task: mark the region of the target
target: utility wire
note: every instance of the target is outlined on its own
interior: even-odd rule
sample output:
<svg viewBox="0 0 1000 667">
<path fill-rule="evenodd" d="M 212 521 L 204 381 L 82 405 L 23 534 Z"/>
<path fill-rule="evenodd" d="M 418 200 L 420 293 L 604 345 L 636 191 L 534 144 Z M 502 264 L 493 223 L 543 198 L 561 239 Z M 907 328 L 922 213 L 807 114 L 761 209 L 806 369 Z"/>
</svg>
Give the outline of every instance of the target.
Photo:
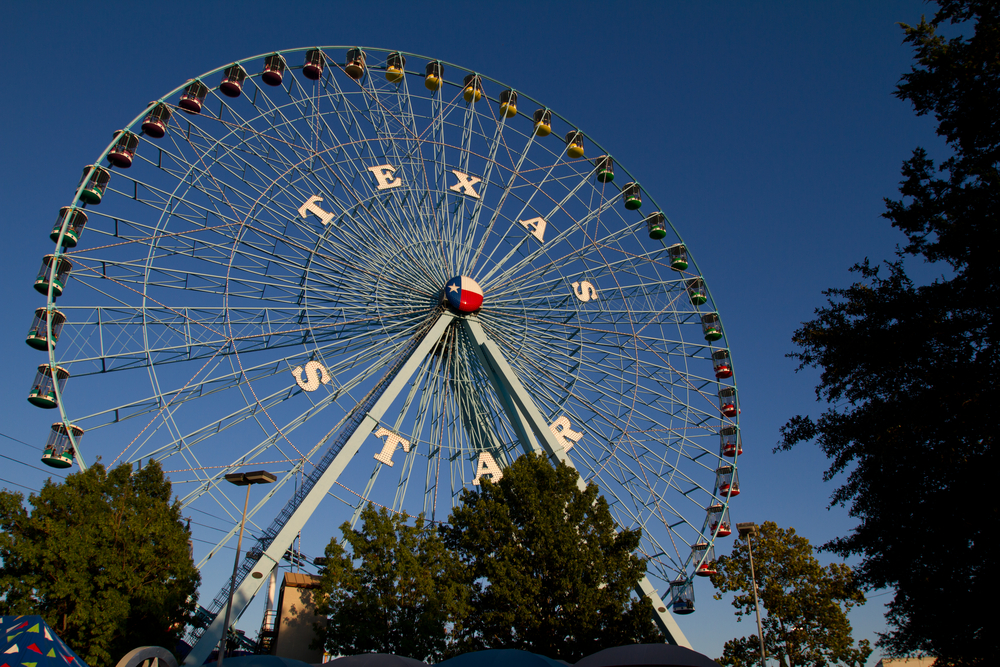
<svg viewBox="0 0 1000 667">
<path fill-rule="evenodd" d="M 0 481 L 16 486 L 35 492 L 39 492 L 39 490 L 34 488 L 23 485 L 6 479 L 0 478 Z"/>
<path fill-rule="evenodd" d="M 8 435 L 4 433 L 0 432 L 0 436 L 8 439 L 31 448 L 37 451 L 41 449 L 41 448 Z"/>
<path fill-rule="evenodd" d="M 6 459 L 22 465 L 26 466 L 44 473 L 52 475 L 61 479 L 65 479 L 65 477 L 57 474 L 50 470 L 43 469 L 33 465 L 5 455 L 0 454 L 0 458 Z"/>
</svg>

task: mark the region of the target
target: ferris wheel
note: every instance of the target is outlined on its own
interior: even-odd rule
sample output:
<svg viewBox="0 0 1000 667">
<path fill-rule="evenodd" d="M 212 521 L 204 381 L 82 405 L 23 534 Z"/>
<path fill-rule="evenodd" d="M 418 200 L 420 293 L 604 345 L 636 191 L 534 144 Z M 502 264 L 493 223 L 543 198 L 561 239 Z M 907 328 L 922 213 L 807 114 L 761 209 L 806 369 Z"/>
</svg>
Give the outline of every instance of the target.
<svg viewBox="0 0 1000 667">
<path fill-rule="evenodd" d="M 240 568 L 233 616 L 237 618 L 322 501 L 322 515 L 355 521 L 367 502 L 444 521 L 463 489 L 501 477 L 506 465 L 527 451 L 575 466 L 582 482 L 598 484 L 620 526 L 641 529 L 648 574 L 637 592 L 652 598 L 660 626 L 679 643 L 687 643 L 669 614 L 694 611 L 693 578 L 713 572 L 714 540 L 730 535 L 729 500 L 738 494 L 739 410 L 728 344 L 710 293 L 687 247 L 648 191 L 589 136 L 539 101 L 476 72 L 421 56 L 371 48 L 322 47 L 257 56 L 208 72 L 155 101 L 114 136 L 95 164 L 86 166 L 74 197 L 54 215 L 54 250 L 44 257 L 33 287 L 48 299 L 36 313 L 26 342 L 46 353 L 30 390 L 29 401 L 56 414 L 43 460 L 53 466 L 160 460 L 183 505 L 226 519 L 231 530 L 211 543 L 202 564 L 237 532 L 242 496 L 223 477 L 249 465 L 283 472 L 248 516 L 256 541 Z M 209 609 L 217 617 L 193 649 L 189 663 L 204 658 L 221 635 L 228 583 Z"/>
</svg>

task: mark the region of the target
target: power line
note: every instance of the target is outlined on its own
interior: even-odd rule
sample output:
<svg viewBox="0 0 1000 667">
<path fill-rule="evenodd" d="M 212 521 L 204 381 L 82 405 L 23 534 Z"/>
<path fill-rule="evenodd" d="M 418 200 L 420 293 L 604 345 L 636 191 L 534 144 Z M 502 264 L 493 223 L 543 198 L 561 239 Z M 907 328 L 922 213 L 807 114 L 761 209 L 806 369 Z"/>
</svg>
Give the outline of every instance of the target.
<svg viewBox="0 0 1000 667">
<path fill-rule="evenodd" d="M 23 485 L 6 479 L 0 478 L 0 481 L 16 486 L 35 492 L 39 492 L 39 490 L 34 488 Z"/>
<path fill-rule="evenodd" d="M 190 521 L 192 524 L 208 528 L 214 530 L 222 532 L 228 532 L 228 529 L 215 527 L 210 525 L 194 521 Z"/>
<path fill-rule="evenodd" d="M 217 546 L 215 543 L 208 540 L 192 537 L 190 539 L 193 541 L 201 542 L 215 546 Z M 220 547 L 226 549 L 235 551 L 235 547 L 231 547 L 227 545 L 224 545 Z"/>
<path fill-rule="evenodd" d="M 0 432 L 0 436 L 8 439 L 31 448 L 37 451 L 41 449 L 41 448 L 8 435 L 4 433 Z"/>
<path fill-rule="evenodd" d="M 50 470 L 43 469 L 33 465 L 5 455 L 1 454 L 0 453 L 0 457 L 31 468 L 39 471 L 45 473 L 52 475 L 61 479 L 65 479 L 65 477 L 57 474 Z"/>
</svg>

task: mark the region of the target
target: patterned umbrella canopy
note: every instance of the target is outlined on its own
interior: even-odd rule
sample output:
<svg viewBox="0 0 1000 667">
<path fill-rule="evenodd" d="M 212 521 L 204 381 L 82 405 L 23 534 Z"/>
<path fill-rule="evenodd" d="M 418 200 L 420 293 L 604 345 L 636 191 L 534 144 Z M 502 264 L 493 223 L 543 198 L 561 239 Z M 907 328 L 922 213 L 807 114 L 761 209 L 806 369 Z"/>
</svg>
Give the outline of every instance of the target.
<svg viewBox="0 0 1000 667">
<path fill-rule="evenodd" d="M 87 667 L 86 663 L 69 648 L 40 616 L 34 615 L 25 616 L 0 616 L 0 667 Z"/>
</svg>

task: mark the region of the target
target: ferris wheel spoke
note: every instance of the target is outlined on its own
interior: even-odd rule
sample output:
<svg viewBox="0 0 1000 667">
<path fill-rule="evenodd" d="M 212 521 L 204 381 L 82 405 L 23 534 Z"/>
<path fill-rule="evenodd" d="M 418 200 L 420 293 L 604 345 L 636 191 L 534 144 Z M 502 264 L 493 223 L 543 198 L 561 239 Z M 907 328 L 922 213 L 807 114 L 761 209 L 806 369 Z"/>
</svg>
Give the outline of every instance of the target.
<svg viewBox="0 0 1000 667">
<path fill-rule="evenodd" d="M 555 193 L 545 192 L 540 197 L 549 202 L 542 201 L 539 205 L 533 206 L 532 202 L 541 190 L 537 188 L 531 189 L 527 198 L 522 200 L 522 209 L 512 218 L 519 220 L 524 216 L 531 217 L 537 215 L 546 221 L 546 231 L 553 223 L 556 215 L 563 211 L 567 203 L 574 198 L 580 189 L 588 184 L 590 172 L 573 171 L 570 175 L 557 178 L 552 175 L 556 168 L 567 165 L 557 156 L 554 161 L 547 165 L 543 181 L 550 184 L 564 187 L 567 191 L 558 202 L 555 198 Z M 599 216 L 604 207 L 611 206 L 609 201 L 602 207 L 598 207 L 578 222 L 567 224 L 563 230 L 557 234 L 555 239 L 547 241 L 532 253 L 521 259 L 518 264 L 524 265 L 539 256 L 539 252 L 548 247 L 554 247 L 561 241 L 574 232 L 589 219 Z M 502 259 L 494 263 L 495 268 L 482 278 L 485 282 L 498 270 L 506 267 L 509 260 L 527 238 L 526 233 L 518 244 Z M 540 212 L 543 207 L 549 209 L 545 215 Z M 561 180 L 569 180 L 570 184 L 562 184 Z M 486 259 L 492 259 L 493 252 Z M 521 178 L 526 177 L 522 171 Z"/>
<path fill-rule="evenodd" d="M 66 307 L 66 346 L 60 352 L 61 363 L 94 365 L 92 372 L 106 372 L 131 368 L 148 363 L 168 363 L 193 360 L 222 353 L 234 340 L 226 335 L 226 313 L 224 309 L 113 306 L 92 308 Z M 304 333 L 291 331 L 297 313 L 275 311 L 271 309 L 235 309 L 229 313 L 241 331 L 260 331 L 255 335 L 248 335 L 246 341 L 263 339 L 273 334 L 275 339 L 291 335 L 300 343 Z M 88 372 L 74 368 L 74 376 L 84 375 Z M 294 344 L 282 341 L 277 346 Z"/>
<path fill-rule="evenodd" d="M 473 256 L 469 266 L 471 271 L 477 266 L 482 252 L 486 247 L 486 240 L 492 237 L 494 228 L 503 210 L 508 197 L 513 190 L 516 182 L 522 178 L 522 168 L 530 150 L 534 146 L 536 134 L 532 133 L 525 144 L 512 168 L 508 179 L 502 188 L 500 197 L 492 215 L 482 234 L 483 241 L 477 248 L 476 252 Z M 493 248 L 487 256 L 492 257 Z"/>
<path fill-rule="evenodd" d="M 150 442 L 152 438 L 145 439 L 135 451 L 125 459 L 131 461 L 149 457 L 162 461 L 174 456 L 195 450 L 198 445 L 212 437 L 237 426 L 251 419 L 255 419 L 258 413 L 277 406 L 299 392 L 290 387 L 275 392 L 241 408 L 223 417 L 216 419 L 152 449 L 143 449 L 143 446 Z M 276 433 L 271 438 L 249 450 L 234 461 L 218 467 L 228 472 L 233 468 L 253 461 L 281 436 Z M 309 412 L 321 410 L 328 403 L 323 403 L 310 405 Z M 327 396 L 324 400 L 333 400 Z M 183 500 L 187 503 L 187 495 Z"/>
<path fill-rule="evenodd" d="M 90 366 L 83 370 L 74 367 L 74 376 L 131 369 L 152 363 L 163 364 L 288 347 L 301 344 L 310 338 L 321 344 L 339 340 L 347 344 L 351 339 L 343 337 L 346 330 L 373 320 L 363 308 L 357 310 L 361 318 L 352 324 L 348 311 L 341 309 L 339 321 L 303 323 L 305 311 L 301 308 L 251 308 L 157 307 L 121 305 L 95 308 L 66 307 L 66 342 L 60 350 L 60 363 Z"/>
<path fill-rule="evenodd" d="M 174 196 L 134 179 L 135 192 L 151 193 L 157 196 L 152 199 L 144 199 L 135 194 L 132 198 L 142 201 L 175 221 L 182 220 L 192 225 L 190 229 L 166 232 L 122 218 L 114 218 L 111 229 L 95 229 L 95 233 L 102 233 L 124 241 L 113 242 L 112 247 L 121 247 L 128 243 L 137 243 L 157 248 L 163 253 L 180 253 L 203 258 L 225 257 L 237 236 L 238 231 L 246 222 L 217 209 L 187 201 L 184 205 L 187 211 L 179 211 Z M 272 212 L 277 219 L 295 218 L 296 213 L 290 209 L 280 210 L 269 204 L 261 209 Z M 275 242 L 286 239 L 280 229 L 272 228 L 271 237 Z M 69 253 L 74 255 L 82 253 L 100 251 L 102 246 L 86 251 L 80 250 Z M 139 231 L 138 235 L 123 234 L 121 231 L 131 229 Z M 221 237 L 222 243 L 212 243 L 210 239 L 214 236 Z M 254 221 L 259 225 L 266 224 L 258 218 Z M 275 244 L 267 248 L 274 254 Z M 218 222 L 213 225 L 209 219 L 214 217 Z"/>
<path fill-rule="evenodd" d="M 496 162 L 499 149 L 503 143 L 503 133 L 506 126 L 506 116 L 502 114 L 496 125 L 493 137 L 488 143 L 488 150 L 479 194 L 469 218 L 469 229 L 467 233 L 468 242 L 464 246 L 456 264 L 463 273 L 472 272 L 475 262 L 475 258 L 470 259 L 470 254 L 475 250 L 477 256 L 481 246 L 475 245 L 474 238 L 486 199 L 490 194 L 490 188 L 493 184 L 493 172 Z M 498 210 L 502 205 L 506 192 L 502 192 Z M 488 237 L 491 230 L 487 229 L 482 235 L 482 239 Z M 482 131 L 483 137 L 486 138 L 486 132 Z"/>
<path fill-rule="evenodd" d="M 654 528 L 680 523 L 681 516 L 669 506 L 662 506 L 655 503 L 656 494 L 650 494 L 647 489 L 634 483 L 637 478 L 633 470 L 617 465 L 605 465 L 597 476 L 591 479 L 607 494 L 612 496 L 612 512 L 618 516 L 622 523 L 642 528 L 648 540 L 661 553 L 677 552 L 675 548 L 667 547 L 658 541 L 655 536 L 659 531 Z M 660 524 L 656 526 L 651 529 L 651 524 Z M 615 464 L 619 463 L 616 456 Z"/>
<path fill-rule="evenodd" d="M 654 490 L 646 481 L 642 473 L 633 469 L 619 456 L 615 455 L 607 462 L 611 464 L 603 466 L 597 478 L 606 480 L 603 486 L 610 490 L 617 489 L 627 490 L 629 501 L 625 502 L 617 493 L 619 511 L 630 513 L 632 522 L 648 528 L 651 521 L 659 521 L 673 531 L 677 526 L 689 524 L 682 513 L 675 508 L 666 493 L 671 486 L 683 496 L 685 491 L 672 482 Z M 672 550 L 676 557 L 682 557 L 674 544 Z M 646 511 L 652 506 L 657 508 L 655 512 Z"/>
<path fill-rule="evenodd" d="M 458 197 L 452 196 L 455 203 L 449 207 L 449 221 L 452 227 L 447 231 L 448 238 L 461 239 L 462 243 L 452 247 L 453 252 L 449 255 L 449 265 L 457 272 L 461 270 L 461 249 L 472 242 L 471 234 L 475 228 L 473 224 L 466 225 L 466 210 L 467 198 L 464 193 Z M 477 103 L 473 101 L 467 104 L 462 116 L 460 144 L 457 148 L 457 171 L 470 175 L 470 160 L 472 153 L 472 142 L 477 120 Z M 477 201 L 481 202 L 485 193 L 482 183 L 488 179 L 485 171 L 480 180 Z M 459 108 L 455 104 L 452 108 L 458 112 Z"/>
<path fill-rule="evenodd" d="M 298 188 L 293 194 L 288 188 L 296 187 L 291 179 L 286 179 L 269 183 L 261 170 L 260 183 L 256 185 L 248 181 L 245 171 L 237 174 L 234 167 L 227 167 L 223 161 L 223 168 L 228 170 L 253 191 L 253 196 L 243 193 L 242 198 L 247 204 L 267 208 L 271 199 L 265 196 L 265 189 L 272 189 L 277 182 L 280 191 L 291 195 L 287 210 L 277 212 L 278 219 L 295 218 L 298 206 L 311 194 Z M 253 137 L 261 139 L 266 147 L 266 155 L 260 159 L 276 155 L 283 157 L 278 166 L 283 167 L 283 172 L 276 175 L 287 175 L 288 171 L 294 169 L 303 175 L 312 173 L 300 167 L 302 158 L 299 154 L 286 159 L 281 147 L 272 142 L 263 133 L 254 133 Z M 211 188 L 201 184 L 198 189 L 206 195 L 231 207 L 232 203 L 225 196 L 213 192 L 218 188 Z M 195 173 L 203 173 L 204 169 L 188 163 L 189 170 Z M 254 151 L 251 146 L 250 153 L 261 156 L 265 149 Z M 327 190 L 332 192 L 337 182 L 328 183 Z M 231 147 L 230 152 L 236 152 Z"/>
<path fill-rule="evenodd" d="M 304 99 L 296 100 L 291 96 L 293 88 L 289 90 L 290 102 L 285 104 L 274 104 L 265 92 L 263 98 L 269 102 L 269 108 L 265 108 L 262 115 L 265 119 L 269 113 L 280 119 L 280 123 L 267 122 L 264 130 L 254 132 L 253 136 L 261 142 L 261 146 L 255 147 L 244 139 L 240 145 L 252 151 L 255 156 L 265 164 L 274 163 L 273 168 L 289 187 L 298 187 L 294 184 L 300 179 L 319 176 L 320 182 L 324 184 L 327 194 L 333 193 L 337 181 L 329 181 L 324 179 L 312 169 L 311 157 L 317 148 L 299 125 L 291 119 L 288 112 L 294 113 L 300 104 L 312 105 L 312 98 L 306 95 Z M 313 192 L 306 192 L 299 190 L 293 201 L 303 201 Z M 289 172 L 295 172 L 295 179 L 289 176 Z M 315 131 L 310 127 L 308 133 Z"/>
<path fill-rule="evenodd" d="M 579 257 L 585 257 L 592 253 L 593 245 L 587 245 L 581 248 L 572 248 L 569 255 L 550 259 L 543 264 L 537 265 L 538 260 L 549 253 L 551 248 L 555 248 L 578 232 L 578 228 L 587 224 L 590 220 L 598 218 L 603 211 L 613 206 L 613 200 L 609 200 L 580 220 L 570 224 L 550 240 L 527 253 L 520 253 L 520 247 L 527 242 L 528 235 L 495 264 L 496 268 L 483 278 L 484 283 L 503 285 L 518 275 L 518 282 L 523 283 L 528 276 L 535 277 L 556 270 L 566 262 Z M 547 221 L 566 202 L 561 202 L 554 208 Z M 517 254 L 523 255 L 517 261 L 510 263 Z M 587 182 L 582 179 L 576 187 L 580 187 Z M 526 272 L 526 267 L 532 267 Z"/>
<path fill-rule="evenodd" d="M 204 375 L 199 371 L 199 384 L 188 383 L 181 388 L 162 392 L 156 392 L 148 396 L 134 399 L 125 403 L 77 418 L 73 421 L 84 423 L 99 420 L 97 424 L 90 428 L 135 418 L 151 412 L 159 412 L 166 406 L 178 406 L 196 399 L 226 391 L 242 384 L 275 376 L 289 370 L 280 362 L 269 362 L 258 367 L 246 369 L 242 372 L 228 373 L 219 376 L 202 379 Z"/>
<path fill-rule="evenodd" d="M 177 389 L 156 393 L 151 396 L 139 399 L 77 419 L 81 424 L 104 417 L 106 423 L 109 416 L 114 418 L 110 421 L 117 422 L 162 410 L 166 406 L 176 407 L 197 399 L 240 387 L 256 381 L 261 381 L 291 371 L 293 357 L 267 362 L 218 375 L 212 375 L 214 368 L 208 369 L 205 365 L 200 372 L 183 386 Z M 361 351 L 356 358 L 343 362 L 352 366 L 365 359 L 379 356 L 366 350 L 371 347 L 358 344 Z M 351 382 L 340 387 L 345 391 L 350 389 Z"/>
<path fill-rule="evenodd" d="M 339 397 L 337 394 L 329 394 L 311 405 L 304 411 L 279 427 L 275 427 L 271 433 L 238 458 L 217 469 L 211 477 L 207 478 L 181 498 L 182 505 L 188 505 L 213 488 L 229 473 L 262 457 L 268 450 L 280 448 L 281 440 L 287 440 L 292 433 L 335 405 Z M 266 398 L 266 403 L 259 406 L 250 406 L 222 420 L 217 421 L 203 427 L 190 437 L 176 441 L 147 456 L 166 458 L 163 454 L 172 448 L 189 450 L 209 433 L 218 432 L 245 420 L 255 418 L 259 412 L 263 412 L 288 400 L 288 396 L 278 393 Z M 319 449 L 324 446 L 333 429 L 323 438 L 315 443 L 311 448 L 293 456 L 278 450 L 279 460 L 283 460 L 294 466 L 294 470 L 301 470 L 304 463 L 315 457 Z M 137 452 L 132 459 L 140 457 Z M 340 422 L 334 428 L 339 428 Z"/>
<path fill-rule="evenodd" d="M 386 88 L 380 90 L 371 83 L 375 77 L 368 77 L 369 86 L 364 99 L 368 104 L 367 112 L 374 128 L 374 133 L 390 166 L 395 166 L 402 181 L 409 185 L 404 192 L 405 202 L 395 196 L 390 200 L 399 207 L 399 219 L 423 220 L 418 204 L 412 194 L 414 188 L 426 189 L 427 183 L 424 162 L 405 77 L 396 85 L 386 83 Z"/>
<path fill-rule="evenodd" d="M 608 380 L 621 372 L 621 366 L 610 365 L 605 372 L 593 377 L 591 371 L 578 377 L 573 389 L 567 394 L 573 401 L 586 408 L 594 417 L 602 420 L 616 432 L 621 433 L 628 427 L 620 423 L 621 414 L 628 414 L 629 422 L 659 423 L 659 418 L 651 414 L 652 406 L 648 400 L 636 400 L 627 393 L 606 392 Z M 535 359 L 530 362 L 524 376 L 529 379 L 526 384 L 537 386 L 534 393 L 538 396 L 548 398 L 553 404 L 553 410 L 558 410 L 560 404 L 557 398 L 561 393 L 568 391 L 564 383 L 554 381 L 543 359 Z M 571 409 L 569 405 L 563 405 L 563 409 L 569 408 L 577 418 L 576 423 L 593 424 L 592 419 Z M 697 420 L 695 424 L 702 425 L 706 419 L 717 418 L 718 415 L 703 410 L 704 419 Z M 687 419 L 691 411 L 698 409 L 686 406 L 681 415 L 669 415 Z M 651 399 L 663 396 L 650 389 L 647 396 Z M 600 400 L 596 402 L 587 398 L 589 396 L 599 396 Z M 590 368 L 598 368 L 597 364 L 591 363 Z M 678 401 L 677 406 L 685 404 Z"/>
<path fill-rule="evenodd" d="M 128 460 L 134 460 L 146 457 L 164 458 L 177 453 L 187 454 L 191 451 L 191 447 L 209 435 L 215 435 L 224 430 L 250 419 L 257 419 L 259 414 L 266 414 L 269 408 L 287 401 L 291 395 L 299 393 L 294 388 L 280 391 L 249 404 L 245 408 L 212 423 L 185 437 L 179 437 L 161 448 L 151 451 L 144 451 L 141 444 Z M 200 487 L 191 493 L 198 495 L 210 491 L 214 484 L 225 471 L 254 459 L 265 450 L 278 445 L 279 440 L 286 439 L 290 433 L 324 410 L 328 406 L 342 398 L 350 388 L 345 386 L 316 403 L 282 428 L 275 425 L 275 431 L 256 447 L 212 478 L 205 477 Z M 171 405 L 171 410 L 176 411 L 185 401 L 170 397 L 167 402 Z M 383 358 L 365 373 L 368 377 L 379 370 L 385 363 Z M 298 456 L 293 458 L 281 453 L 282 458 L 293 462 L 297 458 L 303 458 L 302 454 L 297 452 Z M 310 457 L 315 453 L 315 449 L 304 457 Z M 155 429 L 148 436 L 155 435 Z M 187 502 L 193 498 L 190 493 Z M 358 382 L 364 379 L 359 376 Z M 260 380 L 258 376 L 252 380 Z"/>
</svg>

